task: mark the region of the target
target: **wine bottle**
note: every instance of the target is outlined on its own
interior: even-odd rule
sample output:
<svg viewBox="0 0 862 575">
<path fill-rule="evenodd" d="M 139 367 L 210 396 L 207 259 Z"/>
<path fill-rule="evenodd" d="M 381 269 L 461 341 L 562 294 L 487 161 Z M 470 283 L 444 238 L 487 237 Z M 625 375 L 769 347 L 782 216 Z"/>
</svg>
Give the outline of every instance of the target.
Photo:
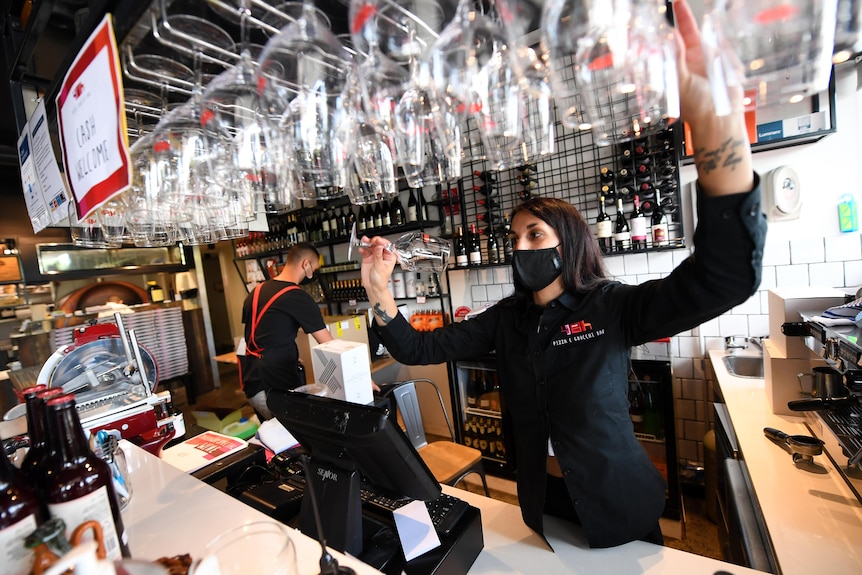
<svg viewBox="0 0 862 575">
<path fill-rule="evenodd" d="M 668 231 L 668 218 L 661 204 L 659 196 L 659 190 L 656 188 L 656 199 L 651 217 L 652 235 L 652 242 L 654 247 L 666 246 L 669 244 Z"/>
<path fill-rule="evenodd" d="M 477 171 L 479 170 L 473 172 L 476 177 L 480 178 L 483 182 L 490 183 L 495 183 L 497 180 L 496 174 L 492 172 L 484 171 Z"/>
<path fill-rule="evenodd" d="M 348 224 L 348 213 L 349 209 L 347 205 L 344 205 L 338 215 L 338 237 L 344 237 L 350 234 L 350 230 Z"/>
<path fill-rule="evenodd" d="M 488 260 L 490 264 L 496 264 L 500 263 L 498 242 L 497 239 L 497 235 L 493 227 L 489 231 L 486 244 L 488 256 Z"/>
<path fill-rule="evenodd" d="M 633 201 L 633 209 L 629 220 L 631 228 L 631 234 L 632 248 L 637 251 L 646 250 L 647 228 L 647 222 L 645 217 L 640 208 L 640 202 L 639 197 L 635 195 Z"/>
<path fill-rule="evenodd" d="M 22 541 L 36 529 L 39 519 L 40 508 L 38 495 L 23 475 L 9 460 L 4 449 L 0 449 L 0 556 L 3 562 L 2 572 L 16 575 L 30 573 L 33 561 L 33 551 L 25 547 Z"/>
<path fill-rule="evenodd" d="M 330 220 L 328 210 L 326 210 L 321 214 L 320 227 L 321 231 L 320 238 L 322 240 L 328 240 L 330 237 Z"/>
<path fill-rule="evenodd" d="M 454 238 L 454 244 L 456 260 L 456 265 L 459 267 L 467 267 L 469 264 L 468 250 L 463 233 L 463 229 L 460 225 Z"/>
<path fill-rule="evenodd" d="M 405 222 L 405 213 L 399 195 L 396 195 L 392 200 L 390 207 L 390 220 L 392 226 L 403 226 Z"/>
<path fill-rule="evenodd" d="M 607 167 L 608 166 L 604 166 L 600 168 L 599 179 L 600 177 L 600 182 L 607 184 L 612 184 L 614 180 L 614 173 L 612 169 Z"/>
<path fill-rule="evenodd" d="M 622 199 L 617 199 L 617 212 L 615 225 L 614 238 L 616 249 L 617 252 L 628 251 L 631 249 L 631 236 L 629 224 L 625 216 L 623 209 L 623 203 Z"/>
<path fill-rule="evenodd" d="M 473 191 L 488 197 L 494 197 L 497 195 L 497 191 L 492 183 L 486 183 L 480 186 L 478 185 L 473 185 Z"/>
<path fill-rule="evenodd" d="M 510 236 L 510 230 L 511 226 L 509 216 L 508 214 L 504 215 L 503 244 L 504 257 L 503 261 L 507 263 L 512 261 L 513 255 L 513 247 Z"/>
<path fill-rule="evenodd" d="M 598 244 L 603 254 L 610 254 L 613 250 L 613 227 L 610 216 L 607 213 L 605 207 L 605 197 L 600 195 L 599 202 L 599 213 L 596 220 Z"/>
<path fill-rule="evenodd" d="M 469 249 L 468 253 L 469 265 L 474 266 L 482 265 L 481 248 L 481 241 L 475 224 L 470 224 Z"/>
<path fill-rule="evenodd" d="M 467 384 L 465 392 L 466 392 L 466 398 L 468 407 L 477 407 L 478 403 L 478 399 L 481 392 L 479 386 L 477 370 L 473 369 L 470 372 L 470 377 Z"/>
<path fill-rule="evenodd" d="M 426 207 L 427 204 L 421 189 L 417 190 L 417 200 L 418 216 L 420 221 L 425 222 L 428 220 L 427 208 Z"/>
<path fill-rule="evenodd" d="M 375 204 L 374 213 L 374 217 L 373 221 L 374 223 L 373 227 L 378 229 L 383 227 L 384 223 L 384 219 L 382 201 Z"/>
<path fill-rule="evenodd" d="M 51 516 L 62 518 L 67 527 L 68 534 L 85 521 L 94 520 L 102 525 L 107 560 L 111 561 L 130 556 L 127 537 L 120 513 L 119 503 L 113 488 L 112 473 L 107 463 L 90 451 L 75 405 L 74 395 L 62 395 L 48 400 L 46 406 L 49 441 L 57 451 L 57 457 L 51 460 L 48 467 L 50 480 L 46 486 L 45 496 Z"/>
<path fill-rule="evenodd" d="M 350 234 L 350 232 L 353 228 L 353 227 L 357 222 L 357 218 L 355 213 L 352 208 L 347 208 L 346 234 Z"/>
<path fill-rule="evenodd" d="M 338 212 L 337 208 L 334 207 L 329 210 L 329 218 L 330 238 L 333 239 L 339 237 L 338 223 L 339 221 Z"/>
<path fill-rule="evenodd" d="M 407 222 L 416 222 L 418 219 L 418 214 L 417 201 L 415 193 L 413 188 L 410 188 L 407 209 Z"/>
<path fill-rule="evenodd" d="M 645 401 L 640 385 L 637 381 L 630 381 L 628 397 L 629 401 L 629 415 L 636 433 L 643 433 L 643 428 Z"/>
</svg>

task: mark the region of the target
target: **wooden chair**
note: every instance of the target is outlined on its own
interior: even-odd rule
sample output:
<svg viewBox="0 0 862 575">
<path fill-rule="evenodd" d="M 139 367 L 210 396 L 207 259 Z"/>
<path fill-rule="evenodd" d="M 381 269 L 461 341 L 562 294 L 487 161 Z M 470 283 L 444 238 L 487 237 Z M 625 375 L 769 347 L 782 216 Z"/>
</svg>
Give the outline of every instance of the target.
<svg viewBox="0 0 862 575">
<path fill-rule="evenodd" d="M 433 381 L 425 378 L 392 384 L 388 392 L 393 398 L 409 439 L 437 480 L 446 485 L 455 486 L 467 476 L 474 473 L 480 476 L 486 497 L 490 496 L 485 475 L 481 452 L 477 449 L 456 443 L 453 427 L 438 387 Z M 435 390 L 449 430 L 451 440 L 442 440 L 429 443 L 426 438 L 415 383 L 422 382 L 431 384 Z"/>
</svg>

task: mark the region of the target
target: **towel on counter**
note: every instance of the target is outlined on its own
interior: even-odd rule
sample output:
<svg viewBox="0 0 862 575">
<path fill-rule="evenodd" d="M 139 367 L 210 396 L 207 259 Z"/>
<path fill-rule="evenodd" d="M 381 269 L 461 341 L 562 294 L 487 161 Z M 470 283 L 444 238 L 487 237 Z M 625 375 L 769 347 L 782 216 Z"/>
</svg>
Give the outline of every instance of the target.
<svg viewBox="0 0 862 575">
<path fill-rule="evenodd" d="M 818 316 L 811 318 L 828 326 L 845 325 L 855 325 L 862 328 L 862 298 L 857 299 L 842 305 L 831 307 Z"/>
</svg>

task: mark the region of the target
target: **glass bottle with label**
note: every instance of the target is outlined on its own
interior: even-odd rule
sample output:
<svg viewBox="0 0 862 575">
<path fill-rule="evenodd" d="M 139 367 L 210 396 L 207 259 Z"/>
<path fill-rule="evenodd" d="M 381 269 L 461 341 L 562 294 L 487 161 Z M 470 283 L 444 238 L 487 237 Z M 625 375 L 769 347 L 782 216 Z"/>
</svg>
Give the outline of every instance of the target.
<svg viewBox="0 0 862 575">
<path fill-rule="evenodd" d="M 409 188 L 409 195 L 407 207 L 407 222 L 416 222 L 418 219 L 418 206 L 416 196 L 414 192 L 414 188 Z"/>
<path fill-rule="evenodd" d="M 662 247 L 669 245 L 668 230 L 668 217 L 661 204 L 658 189 L 656 189 L 656 199 L 651 219 L 652 243 L 654 247 Z"/>
<path fill-rule="evenodd" d="M 156 281 L 147 281 L 147 290 L 150 303 L 158 303 L 164 301 L 164 290 L 158 285 Z"/>
<path fill-rule="evenodd" d="M 94 520 L 102 525 L 104 541 L 107 557 L 111 561 L 130 556 L 126 532 L 122 520 L 119 503 L 114 490 L 111 471 L 107 463 L 98 457 L 90 450 L 75 407 L 75 398 L 71 395 L 62 395 L 47 401 L 46 406 L 49 442 L 57 451 L 57 457 L 52 459 L 48 466 L 49 480 L 45 487 L 45 496 L 51 516 L 63 519 L 67 527 L 67 536 L 78 526 L 87 520 Z"/>
<path fill-rule="evenodd" d="M 599 196 L 599 213 L 596 222 L 596 228 L 598 244 L 603 254 L 610 254 L 613 249 L 613 227 L 610 216 L 607 213 L 605 207 L 605 196 Z"/>
<path fill-rule="evenodd" d="M 617 213 L 615 225 L 614 238 L 616 250 L 618 252 L 628 251 L 631 250 L 631 236 L 629 224 L 623 210 L 623 202 L 621 198 L 618 198 L 617 203 Z"/>
<path fill-rule="evenodd" d="M 500 252 L 497 239 L 497 233 L 492 226 L 489 230 L 487 242 L 486 244 L 488 256 L 488 262 L 491 264 L 496 264 L 500 263 Z"/>
<path fill-rule="evenodd" d="M 633 200 L 633 209 L 630 218 L 631 234 L 632 248 L 637 251 L 641 251 L 647 248 L 647 221 L 640 207 L 640 199 L 636 194 Z"/>
<path fill-rule="evenodd" d="M 9 460 L 4 450 L 0 448 L 0 562 L 2 573 L 13 575 L 26 575 L 30 573 L 33 561 L 33 552 L 24 546 L 23 540 L 37 528 L 40 511 L 38 496 L 25 477 Z"/>
<path fill-rule="evenodd" d="M 481 248 L 481 240 L 475 224 L 471 224 L 469 242 L 469 249 L 468 253 L 469 265 L 474 266 L 482 265 Z"/>
<path fill-rule="evenodd" d="M 454 240 L 454 244 L 456 259 L 456 267 L 467 267 L 469 263 L 468 250 L 463 233 L 463 228 L 459 225 Z"/>
</svg>

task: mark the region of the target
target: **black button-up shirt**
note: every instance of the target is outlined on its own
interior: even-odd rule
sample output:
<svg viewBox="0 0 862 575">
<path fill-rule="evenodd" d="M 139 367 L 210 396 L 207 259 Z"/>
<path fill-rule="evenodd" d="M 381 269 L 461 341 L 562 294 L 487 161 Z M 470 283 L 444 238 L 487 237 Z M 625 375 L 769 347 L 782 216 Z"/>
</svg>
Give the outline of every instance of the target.
<svg viewBox="0 0 862 575">
<path fill-rule="evenodd" d="M 473 358 L 495 351 L 502 398 L 512 420 L 516 452 L 518 497 L 525 523 L 541 534 L 545 489 L 547 444 L 550 439 L 563 473 L 564 480 L 591 547 L 613 546 L 646 536 L 655 526 L 664 508 L 665 482 L 634 436 L 628 410 L 627 387 L 631 347 L 695 327 L 745 301 L 759 286 L 766 223 L 760 209 L 759 178 L 753 192 L 713 198 L 698 193 L 698 220 L 694 253 L 666 277 L 634 286 L 610 282 L 585 294 L 566 293 L 543 308 L 508 297 L 475 318 L 426 333 L 415 332 L 401 315 L 377 330 L 392 356 L 406 364 L 429 364 Z"/>
</svg>

